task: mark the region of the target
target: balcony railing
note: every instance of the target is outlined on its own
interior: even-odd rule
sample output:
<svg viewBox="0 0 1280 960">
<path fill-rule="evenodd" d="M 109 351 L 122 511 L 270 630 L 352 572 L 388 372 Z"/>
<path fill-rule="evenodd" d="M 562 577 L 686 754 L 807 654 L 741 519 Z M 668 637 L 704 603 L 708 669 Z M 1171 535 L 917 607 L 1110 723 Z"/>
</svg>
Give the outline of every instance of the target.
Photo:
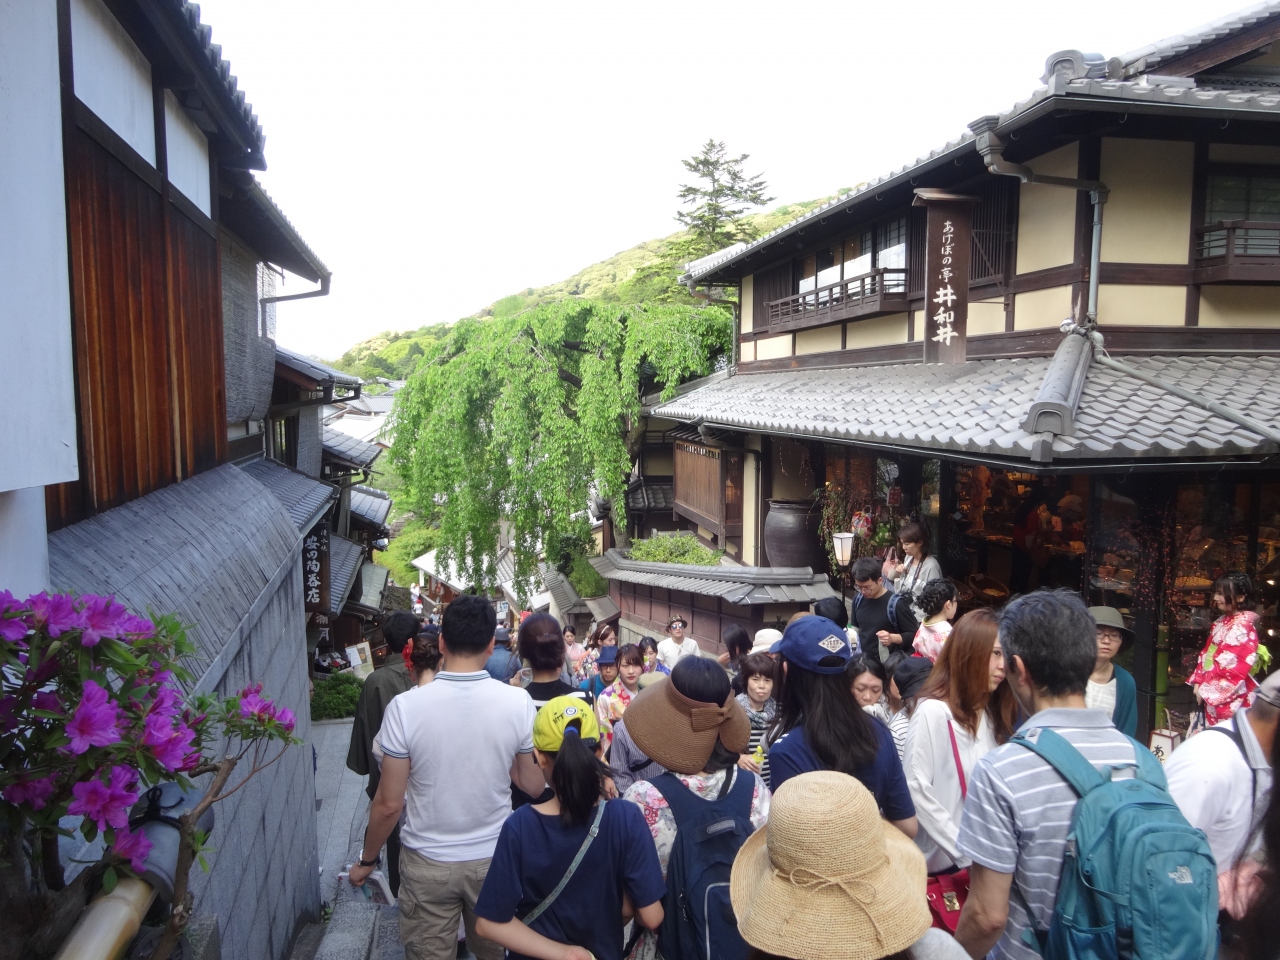
<svg viewBox="0 0 1280 960">
<path fill-rule="evenodd" d="M 1201 283 L 1228 281 L 1280 281 L 1280 222 L 1235 220 L 1210 223 L 1196 228 L 1196 282 Z"/>
<path fill-rule="evenodd" d="M 903 268 L 876 268 L 867 273 L 809 291 L 768 303 L 768 322 L 771 329 L 782 330 L 821 325 L 830 322 L 887 313 L 905 312 L 907 308 L 907 271 Z"/>
</svg>

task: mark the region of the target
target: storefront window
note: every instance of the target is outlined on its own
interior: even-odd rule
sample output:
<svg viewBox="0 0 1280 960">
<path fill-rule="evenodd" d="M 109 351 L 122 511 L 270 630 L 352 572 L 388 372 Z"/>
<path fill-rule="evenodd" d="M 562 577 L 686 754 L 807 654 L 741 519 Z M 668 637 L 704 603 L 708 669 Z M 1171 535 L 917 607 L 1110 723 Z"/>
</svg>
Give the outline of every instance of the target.
<svg viewBox="0 0 1280 960">
<path fill-rule="evenodd" d="M 1040 479 L 1033 474 L 974 466 L 956 467 L 957 521 L 968 563 L 968 580 L 977 603 L 1002 604 L 1011 593 L 1023 593 L 1042 587 L 1082 588 L 1086 530 L 1087 477 Z"/>
</svg>

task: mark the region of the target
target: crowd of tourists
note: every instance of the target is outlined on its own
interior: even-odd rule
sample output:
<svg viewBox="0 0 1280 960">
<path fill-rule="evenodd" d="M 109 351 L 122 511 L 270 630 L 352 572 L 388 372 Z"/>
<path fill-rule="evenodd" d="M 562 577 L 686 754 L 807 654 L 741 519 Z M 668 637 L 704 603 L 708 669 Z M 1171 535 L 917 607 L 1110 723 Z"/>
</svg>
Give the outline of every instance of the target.
<svg viewBox="0 0 1280 960">
<path fill-rule="evenodd" d="M 919 530 L 907 529 L 905 563 L 857 560 L 852 605 L 831 597 L 792 617 L 783 630 L 729 628 L 719 657 L 704 650 L 677 615 L 663 636 L 620 645 L 615 624 L 596 624 L 584 643 L 547 613 L 527 615 L 511 638 L 497 623 L 489 599 L 467 594 L 449 603 L 437 628 L 396 613 L 383 627 L 392 658 L 366 681 L 353 731 L 349 767 L 369 776 L 370 819 L 350 882 L 362 885 L 386 856 L 407 959 L 453 960 L 461 935 L 477 960 L 506 956 L 563 960 L 740 960 L 775 957 L 809 960 L 1083 957 L 1273 960 L 1279 954 L 1280 804 L 1271 794 L 1280 706 L 1280 673 L 1257 683 L 1253 670 L 1258 644 L 1249 578 L 1230 573 L 1214 587 L 1220 612 L 1192 680 L 1206 725 L 1162 763 L 1136 740 L 1136 683 L 1115 660 L 1135 639 L 1119 610 L 1092 607 L 1068 591 L 1041 590 L 959 615 L 956 588 L 932 568 Z"/>
</svg>

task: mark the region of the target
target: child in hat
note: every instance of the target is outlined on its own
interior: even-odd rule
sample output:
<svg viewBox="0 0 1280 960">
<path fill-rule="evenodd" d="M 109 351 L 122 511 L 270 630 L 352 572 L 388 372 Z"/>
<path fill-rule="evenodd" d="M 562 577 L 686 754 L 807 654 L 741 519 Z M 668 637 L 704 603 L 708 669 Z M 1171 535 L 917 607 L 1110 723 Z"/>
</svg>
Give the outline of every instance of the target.
<svg viewBox="0 0 1280 960">
<path fill-rule="evenodd" d="M 618 677 L 618 646 L 605 646 L 599 648 L 595 665 L 595 673 L 590 679 L 583 681 L 580 685 L 580 689 L 587 691 L 594 702 L 600 698 L 606 688 L 615 682 Z"/>
<path fill-rule="evenodd" d="M 632 911 L 640 926 L 653 930 L 661 924 L 665 889 L 659 864 L 645 819 L 633 804 L 601 798 L 608 769 L 601 761 L 600 729 L 592 710 L 575 697 L 556 697 L 539 710 L 533 726 L 534 754 L 554 795 L 546 802 L 521 807 L 504 824 L 475 909 L 478 934 L 506 948 L 509 959 L 563 957 L 567 960 L 622 960 L 625 911 Z"/>
</svg>

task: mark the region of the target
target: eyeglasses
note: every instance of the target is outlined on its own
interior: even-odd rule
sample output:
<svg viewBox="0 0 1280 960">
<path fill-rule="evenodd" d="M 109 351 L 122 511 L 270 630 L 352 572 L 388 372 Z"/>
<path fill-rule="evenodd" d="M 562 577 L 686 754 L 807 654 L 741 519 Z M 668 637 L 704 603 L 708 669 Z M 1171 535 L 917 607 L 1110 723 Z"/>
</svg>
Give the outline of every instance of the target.
<svg viewBox="0 0 1280 960">
<path fill-rule="evenodd" d="M 855 587 L 860 593 L 867 594 L 873 593 L 879 586 L 878 582 L 873 580 L 873 581 L 855 582 Z"/>
</svg>

